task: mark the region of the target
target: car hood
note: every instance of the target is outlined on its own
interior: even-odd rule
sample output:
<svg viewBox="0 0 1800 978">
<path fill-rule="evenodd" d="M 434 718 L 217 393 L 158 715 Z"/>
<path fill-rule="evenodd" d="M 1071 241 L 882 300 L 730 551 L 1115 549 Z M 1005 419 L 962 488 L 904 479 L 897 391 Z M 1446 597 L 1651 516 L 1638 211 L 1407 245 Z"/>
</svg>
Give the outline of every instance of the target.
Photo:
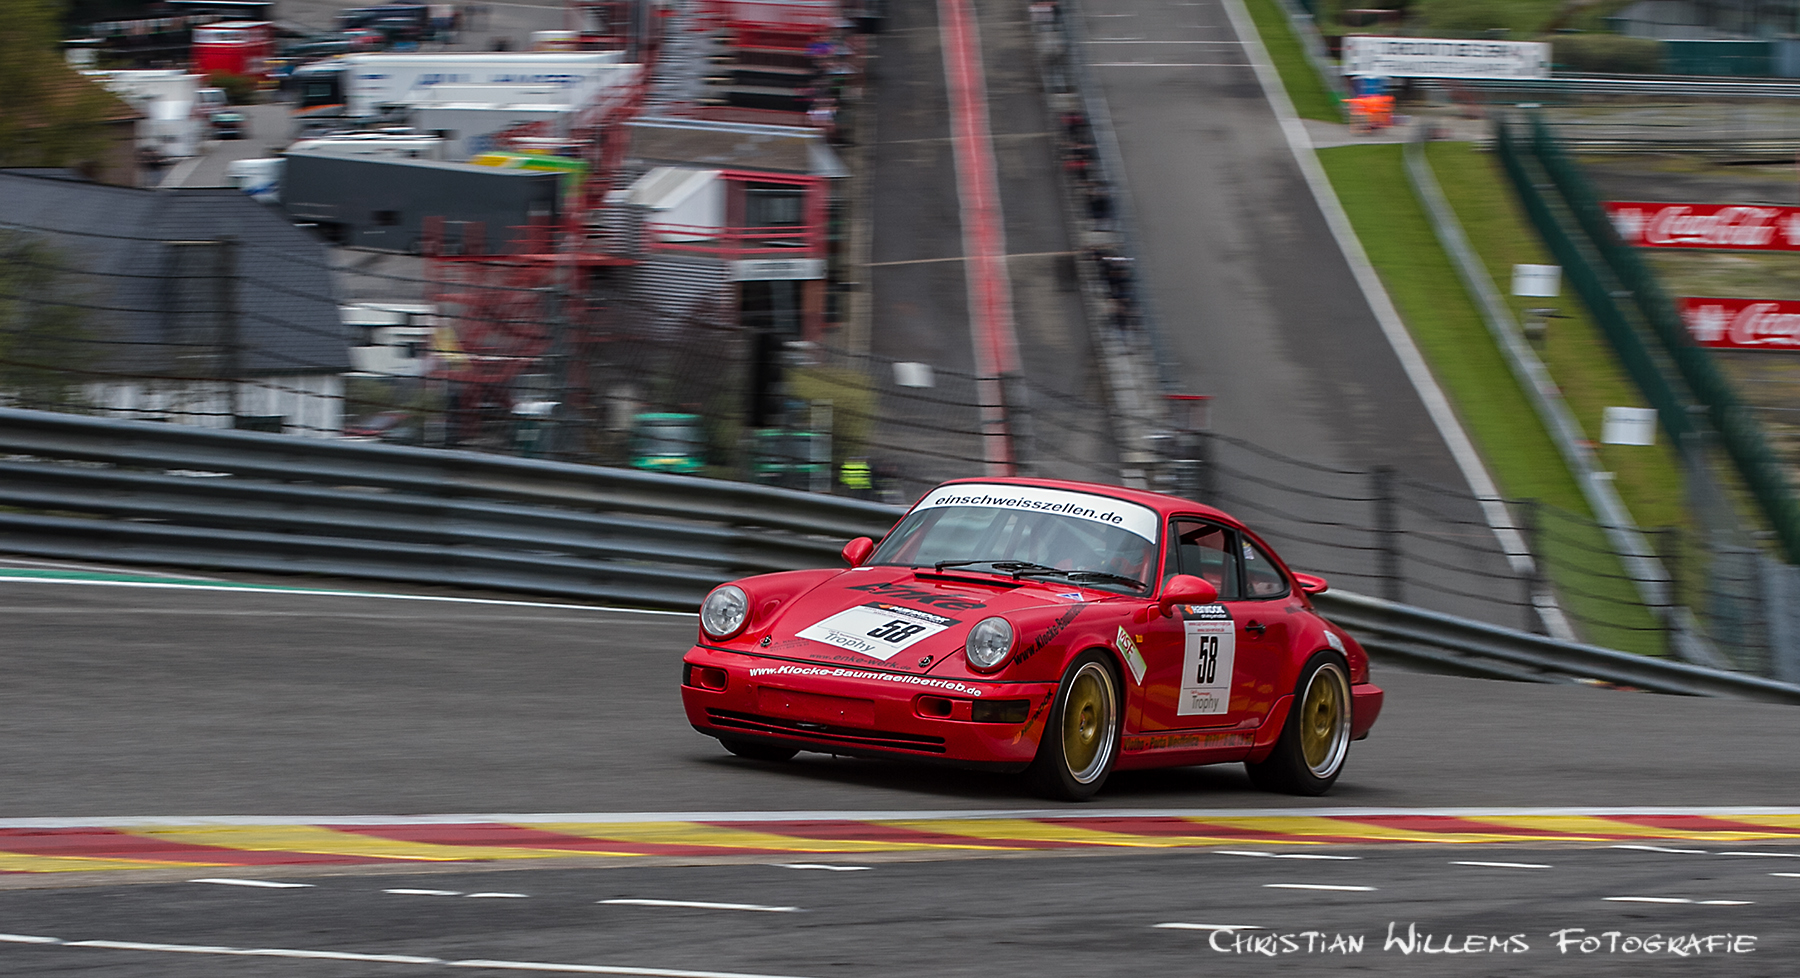
<svg viewBox="0 0 1800 978">
<path fill-rule="evenodd" d="M 1018 628 L 1028 627 L 1039 617 L 1060 615 L 1072 605 L 1122 597 L 1118 594 L 1088 589 L 1062 581 L 1027 580 L 1018 582 L 976 574 L 916 572 L 913 568 L 867 567 L 843 571 L 788 601 L 758 630 L 765 636 L 757 651 L 789 658 L 924 673 L 953 655 L 961 655 L 969 629 L 985 618 L 1004 615 Z"/>
</svg>

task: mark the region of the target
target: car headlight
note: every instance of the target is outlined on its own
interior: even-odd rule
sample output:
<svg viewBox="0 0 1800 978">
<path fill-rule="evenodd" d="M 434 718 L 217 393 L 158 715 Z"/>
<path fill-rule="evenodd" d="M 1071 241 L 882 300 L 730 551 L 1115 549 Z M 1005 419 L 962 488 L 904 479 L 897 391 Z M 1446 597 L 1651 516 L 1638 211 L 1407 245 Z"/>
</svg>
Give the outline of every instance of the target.
<svg viewBox="0 0 1800 978">
<path fill-rule="evenodd" d="M 999 617 L 990 617 L 976 624 L 970 631 L 965 644 L 965 653 L 970 663 L 978 669 L 989 670 L 998 667 L 1012 650 L 1014 639 L 1014 630 L 1006 619 Z"/>
<path fill-rule="evenodd" d="M 714 590 L 705 598 L 700 611 L 700 623 L 706 634 L 715 639 L 726 639 L 741 631 L 747 619 L 748 601 L 746 594 L 742 589 L 733 585 L 725 585 Z"/>
</svg>

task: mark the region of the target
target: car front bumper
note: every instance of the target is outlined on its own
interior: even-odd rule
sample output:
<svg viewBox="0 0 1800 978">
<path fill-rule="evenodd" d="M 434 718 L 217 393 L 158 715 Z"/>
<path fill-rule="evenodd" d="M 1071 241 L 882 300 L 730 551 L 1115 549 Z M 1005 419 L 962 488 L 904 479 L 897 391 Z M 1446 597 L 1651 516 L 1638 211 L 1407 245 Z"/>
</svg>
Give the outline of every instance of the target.
<svg viewBox="0 0 1800 978">
<path fill-rule="evenodd" d="M 899 757 L 1000 770 L 1023 770 L 1035 757 L 1055 683 L 963 683 L 959 681 L 825 663 L 805 663 L 695 646 L 684 657 L 682 699 L 691 725 L 710 736 L 841 755 Z M 997 722 L 978 719 L 977 711 L 1007 710 L 1023 718 Z M 722 670 L 724 688 L 718 688 L 718 674 L 699 670 Z"/>
</svg>

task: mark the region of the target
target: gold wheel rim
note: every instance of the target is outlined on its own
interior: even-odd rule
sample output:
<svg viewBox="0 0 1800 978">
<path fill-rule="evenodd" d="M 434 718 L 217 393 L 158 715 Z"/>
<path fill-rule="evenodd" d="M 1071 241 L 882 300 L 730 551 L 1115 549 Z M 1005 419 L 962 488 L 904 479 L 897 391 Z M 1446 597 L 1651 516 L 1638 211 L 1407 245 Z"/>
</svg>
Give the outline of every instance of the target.
<svg viewBox="0 0 1800 978">
<path fill-rule="evenodd" d="M 1336 665 L 1325 665 L 1315 672 L 1303 698 L 1299 720 L 1302 754 L 1309 769 L 1317 776 L 1327 775 L 1336 767 L 1342 755 L 1347 734 L 1345 699 L 1341 675 Z"/>
<path fill-rule="evenodd" d="M 1091 662 L 1082 667 L 1072 681 L 1064 704 L 1062 730 L 1063 753 L 1071 776 L 1080 783 L 1090 782 L 1104 770 L 1110 754 L 1110 744 L 1114 729 L 1114 700 L 1110 682 L 1099 666 Z"/>
</svg>

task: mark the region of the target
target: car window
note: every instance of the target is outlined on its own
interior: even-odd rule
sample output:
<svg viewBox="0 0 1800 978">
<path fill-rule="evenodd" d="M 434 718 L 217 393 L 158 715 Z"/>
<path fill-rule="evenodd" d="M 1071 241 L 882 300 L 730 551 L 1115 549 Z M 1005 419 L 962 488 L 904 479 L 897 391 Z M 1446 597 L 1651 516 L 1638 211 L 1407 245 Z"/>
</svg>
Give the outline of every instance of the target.
<svg viewBox="0 0 1800 978">
<path fill-rule="evenodd" d="M 1215 586 L 1222 600 L 1235 599 L 1239 594 L 1237 561 L 1231 546 L 1236 534 L 1223 527 L 1192 520 L 1172 521 L 1169 538 L 1171 543 L 1165 559 L 1165 579 L 1178 573 L 1202 578 Z"/>
<path fill-rule="evenodd" d="M 1081 577 L 1085 574 L 1111 575 L 1146 584 L 1155 564 L 1154 540 L 1103 521 L 1046 512 L 977 505 L 954 505 L 914 511 L 885 539 L 867 563 L 871 565 L 933 566 L 941 562 L 968 562 L 975 567 L 998 560 L 1037 565 L 1088 586 L 1109 589 L 1139 590 L 1119 582 Z"/>
<path fill-rule="evenodd" d="M 1261 599 L 1281 597 L 1289 593 L 1289 584 L 1274 561 L 1260 548 L 1246 539 L 1242 545 L 1243 566 L 1247 596 L 1252 599 Z"/>
</svg>

